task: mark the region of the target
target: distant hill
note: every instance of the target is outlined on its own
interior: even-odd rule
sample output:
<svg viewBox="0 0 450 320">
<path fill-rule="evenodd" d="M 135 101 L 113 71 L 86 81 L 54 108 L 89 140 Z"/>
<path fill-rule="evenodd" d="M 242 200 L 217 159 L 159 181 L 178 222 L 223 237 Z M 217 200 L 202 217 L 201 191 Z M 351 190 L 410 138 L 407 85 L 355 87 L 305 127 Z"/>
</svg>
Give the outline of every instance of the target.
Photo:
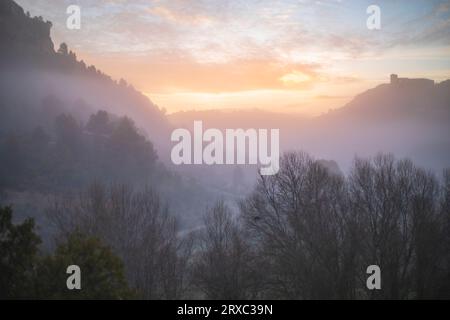
<svg viewBox="0 0 450 320">
<path fill-rule="evenodd" d="M 373 121 L 377 121 L 381 120 L 385 121 L 400 120 L 407 118 L 413 118 L 418 116 L 422 121 L 426 119 L 436 121 L 440 120 L 448 124 L 450 119 L 450 79 L 437 84 L 433 80 L 425 79 L 416 79 L 400 78 L 396 75 L 391 75 L 391 82 L 387 84 L 383 84 L 376 87 L 356 96 L 352 101 L 343 107 L 330 113 L 328 116 L 335 118 L 365 118 Z"/>
<path fill-rule="evenodd" d="M 172 126 L 191 126 L 194 120 L 203 120 L 205 127 L 232 128 L 281 128 L 282 150 L 302 149 L 320 158 L 337 160 L 340 166 L 348 167 L 355 155 L 372 155 L 377 152 L 392 152 L 399 156 L 411 157 L 419 164 L 439 170 L 450 165 L 450 80 L 438 83 L 425 79 L 403 79 L 393 75 L 389 83 L 383 84 L 358 95 L 347 105 L 318 117 L 310 119 L 298 115 L 263 112 L 259 110 L 240 111 L 181 112 L 167 116 L 145 96 L 123 80 L 115 81 L 94 67 L 78 60 L 75 54 L 63 44 L 56 51 L 50 37 L 51 23 L 39 17 L 31 17 L 12 0 L 2 0 L 0 6 L 0 100 L 0 135 L 10 132 L 33 128 L 39 125 L 46 125 L 45 119 L 55 117 L 62 112 L 69 112 L 80 121 L 85 123 L 91 114 L 103 109 L 116 116 L 128 115 L 136 122 L 137 126 L 153 143 L 162 160 L 168 161 L 171 147 L 170 134 Z"/>
<path fill-rule="evenodd" d="M 45 104 L 49 97 L 57 99 L 61 110 L 70 112 L 84 121 L 92 113 L 102 109 L 120 116 L 127 115 L 134 119 L 139 127 L 150 136 L 158 147 L 168 135 L 168 124 L 163 112 L 144 95 L 136 90 L 123 79 L 116 81 L 93 66 L 89 66 L 83 61 L 79 61 L 74 53 L 63 43 L 56 51 L 50 35 L 52 24 L 41 17 L 32 17 L 12 0 L 1 0 L 0 5 L 0 81 L 0 97 L 2 102 L 1 111 L 3 115 L 2 130 L 8 130 L 8 124 L 19 122 L 24 112 L 29 113 L 31 119 L 34 112 L 41 113 L 42 109 L 48 108 Z M 10 116 L 6 122 L 5 115 Z"/>
<path fill-rule="evenodd" d="M 45 228 L 45 220 L 42 214 L 47 195 L 57 193 L 68 193 L 80 191 L 90 182 L 99 181 L 106 183 L 126 183 L 138 188 L 145 184 L 155 188 L 165 202 L 170 202 L 170 209 L 179 214 L 185 226 L 198 225 L 201 211 L 216 200 L 235 196 L 226 190 L 202 185 L 196 176 L 178 175 L 162 162 L 170 163 L 170 139 L 171 127 L 164 113 L 144 95 L 122 79 L 116 81 L 93 66 L 89 66 L 64 44 L 56 50 L 50 36 L 52 24 L 40 17 L 32 17 L 12 0 L 0 0 L 0 203 L 13 204 L 19 216 L 34 216 L 41 228 Z"/>
<path fill-rule="evenodd" d="M 410 79 L 402 78 L 392 75 L 390 83 L 380 85 L 356 96 L 351 102 L 341 108 L 320 117 L 313 121 L 304 134 L 313 138 L 305 144 L 315 152 L 319 152 L 325 156 L 336 155 L 335 159 L 345 159 L 350 154 L 356 154 L 366 156 L 379 152 L 390 152 L 400 157 L 412 158 L 419 164 L 438 171 L 450 165 L 450 80 L 437 83 L 427 79 Z M 345 163 L 349 164 L 351 159 L 346 159 Z"/>
<path fill-rule="evenodd" d="M 393 75 L 390 83 L 383 84 L 357 95 L 352 101 L 340 108 L 314 118 L 306 118 L 300 115 L 266 112 L 258 110 L 238 111 L 215 110 L 179 112 L 168 116 L 172 124 L 190 126 L 193 120 L 203 120 L 206 127 L 233 128 L 237 127 L 250 128 L 280 128 L 281 150 L 301 149 L 307 151 L 320 158 L 335 159 L 344 168 L 348 168 L 355 155 L 370 156 L 378 152 L 390 152 L 400 157 L 410 157 L 421 165 L 438 170 L 450 166 L 450 79 L 439 83 L 426 79 L 409 79 L 399 78 Z"/>
</svg>

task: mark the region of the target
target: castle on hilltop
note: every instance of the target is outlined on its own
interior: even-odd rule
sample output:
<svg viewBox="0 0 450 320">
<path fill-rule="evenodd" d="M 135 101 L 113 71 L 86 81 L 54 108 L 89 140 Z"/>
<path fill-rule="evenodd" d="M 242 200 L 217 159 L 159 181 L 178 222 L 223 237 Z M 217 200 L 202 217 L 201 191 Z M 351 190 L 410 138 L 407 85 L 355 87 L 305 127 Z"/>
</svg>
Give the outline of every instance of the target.
<svg viewBox="0 0 450 320">
<path fill-rule="evenodd" d="M 394 86 L 400 87 L 404 87 L 425 88 L 429 88 L 433 87 L 435 83 L 434 80 L 427 79 L 421 78 L 412 79 L 408 78 L 399 78 L 397 74 L 391 74 L 390 79 L 390 84 Z"/>
</svg>

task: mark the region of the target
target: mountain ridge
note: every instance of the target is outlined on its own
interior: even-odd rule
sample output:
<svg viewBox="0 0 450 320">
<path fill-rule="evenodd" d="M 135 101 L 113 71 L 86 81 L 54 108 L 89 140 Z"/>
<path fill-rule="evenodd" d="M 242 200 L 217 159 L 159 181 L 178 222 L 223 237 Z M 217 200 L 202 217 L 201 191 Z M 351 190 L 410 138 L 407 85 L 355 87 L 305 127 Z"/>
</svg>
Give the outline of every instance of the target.
<svg viewBox="0 0 450 320">
<path fill-rule="evenodd" d="M 3 0 L 0 4 L 0 56 L 0 66 L 3 72 L 0 78 L 0 88 L 4 100 L 13 105 L 27 104 L 31 105 L 44 100 L 50 95 L 55 96 L 66 105 L 74 105 L 79 99 L 83 100 L 82 104 L 90 107 L 89 113 L 93 113 L 101 109 L 105 109 L 120 116 L 128 115 L 149 135 L 155 140 L 160 140 L 166 137 L 169 127 L 167 120 L 163 112 L 149 98 L 122 79 L 115 80 L 92 65 L 88 66 L 84 61 L 77 59 L 76 54 L 69 49 L 66 44 L 62 43 L 56 52 L 50 33 L 53 24 L 40 17 L 32 17 L 20 6 L 13 0 Z M 32 93 L 29 97 L 19 88 L 26 88 Z"/>
<path fill-rule="evenodd" d="M 302 149 L 323 158 L 334 159 L 334 152 L 347 162 L 356 154 L 366 155 L 370 152 L 397 152 L 402 156 L 418 155 L 426 166 L 428 158 L 440 168 L 447 164 L 450 151 L 450 79 L 437 84 L 428 79 L 404 79 L 393 76 L 390 83 L 383 84 L 356 95 L 352 101 L 342 107 L 310 120 L 300 115 L 239 111 L 225 115 L 212 111 L 204 121 L 205 127 L 232 128 L 282 128 L 281 135 L 283 150 Z M 18 109 L 18 119 L 33 121 L 33 116 L 23 117 L 24 113 L 30 111 L 23 105 L 39 108 L 48 101 L 48 95 L 57 97 L 49 101 L 60 100 L 61 110 L 67 112 L 91 114 L 103 109 L 119 116 L 129 116 L 149 135 L 162 159 L 170 164 L 170 131 L 175 126 L 190 126 L 200 113 L 190 112 L 167 115 L 147 97 L 128 84 L 125 80 L 115 81 L 95 68 L 77 60 L 76 54 L 63 45 L 55 52 L 50 35 L 51 23 L 39 17 L 32 18 L 12 0 L 4 0 L 0 6 L 0 35 L 4 41 L 0 41 L 0 63 L 4 72 L 0 76 L 0 96 L 4 104 L 0 108 L 3 113 Z M 7 120 L 5 127 L 15 122 Z"/>
</svg>

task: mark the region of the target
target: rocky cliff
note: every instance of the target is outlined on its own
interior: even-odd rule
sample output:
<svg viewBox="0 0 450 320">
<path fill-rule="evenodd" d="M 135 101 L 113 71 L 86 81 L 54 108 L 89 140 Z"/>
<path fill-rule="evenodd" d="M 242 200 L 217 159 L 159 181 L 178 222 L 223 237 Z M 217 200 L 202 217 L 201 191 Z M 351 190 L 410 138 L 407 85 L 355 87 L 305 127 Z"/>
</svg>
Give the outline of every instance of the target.
<svg viewBox="0 0 450 320">
<path fill-rule="evenodd" d="M 52 26 L 51 22 L 44 21 L 42 17 L 30 17 L 28 13 L 25 13 L 23 9 L 12 0 L 2 0 L 0 3 L 0 54 L 2 61 L 14 59 L 14 60 L 35 58 L 36 59 L 41 59 L 55 54 L 53 43 L 50 36 L 50 31 Z"/>
</svg>

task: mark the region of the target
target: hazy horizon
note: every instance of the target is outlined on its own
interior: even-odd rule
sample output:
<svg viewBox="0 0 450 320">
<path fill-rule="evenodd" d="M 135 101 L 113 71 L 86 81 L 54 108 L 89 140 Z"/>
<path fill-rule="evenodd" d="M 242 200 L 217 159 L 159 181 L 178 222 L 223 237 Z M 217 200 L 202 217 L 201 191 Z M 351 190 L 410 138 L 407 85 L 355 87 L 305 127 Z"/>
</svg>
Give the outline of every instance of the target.
<svg viewBox="0 0 450 320">
<path fill-rule="evenodd" d="M 100 1 L 78 0 L 83 16 L 83 27 L 79 30 L 68 30 L 65 26 L 65 10 L 69 2 L 63 1 L 53 4 L 40 0 L 17 0 L 18 4 L 33 15 L 40 15 L 53 22 L 52 37 L 56 46 L 65 41 L 79 57 L 117 79 L 124 78 L 169 113 L 186 110 L 231 109 L 260 109 L 274 112 L 297 113 L 309 116 L 322 114 L 328 110 L 343 106 L 359 93 L 388 81 L 389 74 L 394 73 L 411 78 L 422 77 L 440 81 L 450 78 L 450 4 L 446 1 L 378 1 L 381 11 L 381 30 L 368 30 L 366 25 L 368 1 L 240 1 L 175 1 L 109 0 Z"/>
<path fill-rule="evenodd" d="M 328 0 L 313 1 L 125 0 L 0 0 L 0 299 L 111 299 L 247 301 L 242 307 L 232 302 L 230 308 L 249 308 L 248 300 L 348 300 L 450 299 L 450 1 L 379 1 L 376 5 L 366 1 Z M 177 316 L 194 315 L 188 307 L 195 302 L 178 302 Z M 206 303 L 195 315 L 220 314 Z M 272 314 L 271 301 L 263 311 Z M 175 315 L 166 305 L 162 313 Z"/>
</svg>

